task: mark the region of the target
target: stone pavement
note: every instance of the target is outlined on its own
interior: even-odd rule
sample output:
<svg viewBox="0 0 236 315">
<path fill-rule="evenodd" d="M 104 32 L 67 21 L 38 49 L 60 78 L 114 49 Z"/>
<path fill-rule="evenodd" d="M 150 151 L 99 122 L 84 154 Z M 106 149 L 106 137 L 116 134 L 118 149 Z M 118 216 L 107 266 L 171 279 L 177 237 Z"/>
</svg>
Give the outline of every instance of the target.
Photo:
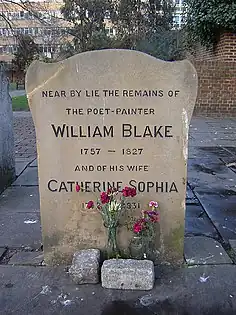
<svg viewBox="0 0 236 315">
<path fill-rule="evenodd" d="M 102 289 L 100 285 L 75 287 L 63 268 L 49 268 L 44 266 L 41 239 L 36 151 L 34 130 L 30 113 L 14 113 L 14 123 L 16 154 L 17 179 L 0 197 L 0 284 L 1 288 L 0 303 L 0 314 L 130 314 L 232 314 L 236 313 L 236 287 L 234 283 L 236 272 L 236 147 L 235 139 L 236 119 L 219 119 L 193 118 L 190 129 L 187 196 L 186 205 L 185 257 L 186 267 L 177 271 L 164 267 L 157 269 L 157 284 L 151 293 L 114 291 Z M 126 305 L 121 304 L 120 300 L 128 300 Z"/>
<path fill-rule="evenodd" d="M 24 90 L 12 90 L 14 91 L 10 91 L 10 93 L 9 93 L 11 97 L 13 97 L 22 96 L 26 94 L 26 91 Z"/>
</svg>

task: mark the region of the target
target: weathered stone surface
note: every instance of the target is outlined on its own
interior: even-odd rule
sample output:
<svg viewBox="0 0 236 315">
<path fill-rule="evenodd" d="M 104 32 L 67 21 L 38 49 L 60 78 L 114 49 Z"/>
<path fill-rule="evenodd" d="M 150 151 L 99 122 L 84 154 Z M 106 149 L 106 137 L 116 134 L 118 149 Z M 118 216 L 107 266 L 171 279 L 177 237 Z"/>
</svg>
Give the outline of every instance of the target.
<svg viewBox="0 0 236 315">
<path fill-rule="evenodd" d="M 186 217 L 198 218 L 205 217 L 206 215 L 205 211 L 204 210 L 200 205 L 188 204 L 186 206 Z"/>
<path fill-rule="evenodd" d="M 0 214 L 0 246 L 6 246 L 10 248 L 29 247 L 35 249 L 40 248 L 42 242 L 41 238 L 41 234 L 40 219 L 39 214 L 35 213 L 12 213 L 14 212 L 7 213 L 5 212 Z"/>
<path fill-rule="evenodd" d="M 79 286 L 72 285 L 70 280 L 62 268 L 48 268 L 50 267 L 37 268 L 30 266 L 16 266 L 0 265 L 0 279 L 1 287 L 0 302 L 2 314 L 53 315 L 91 315 L 112 315 L 116 314 L 121 315 L 177 315 L 189 314 L 194 315 L 232 315 L 236 313 L 235 294 L 235 286 L 236 270 L 235 265 L 201 266 L 194 268 L 182 268 L 168 273 L 161 276 L 160 280 L 153 290 L 149 292 L 118 290 L 114 291 L 102 289 L 100 285 L 89 285 Z"/>
<path fill-rule="evenodd" d="M 189 124 L 195 103 L 197 92 L 197 73 L 189 61 L 173 62 L 165 62 L 136 51 L 120 50 L 105 50 L 79 54 L 59 63 L 49 64 L 34 62 L 27 71 L 26 84 L 30 107 L 36 128 L 41 206 L 45 260 L 48 264 L 69 262 L 76 249 L 93 248 L 106 249 L 106 231 L 102 223 L 99 213 L 85 210 L 85 203 L 94 198 L 93 192 L 98 196 L 100 191 L 106 191 L 111 185 L 120 190 L 125 186 L 137 187 L 138 196 L 134 199 L 133 216 L 139 216 L 142 209 L 147 208 L 150 200 L 158 199 L 162 215 L 155 248 L 161 251 L 159 258 L 166 262 L 177 264 L 183 261 L 183 244 L 186 189 L 186 168 Z M 118 240 L 121 249 L 127 249 L 131 238 L 125 227 L 119 229 Z M 75 192 L 76 181 L 86 187 L 86 191 L 79 194 Z"/>
<path fill-rule="evenodd" d="M 41 252 L 19 252 L 17 253 L 11 257 L 9 264 L 18 265 L 40 265 L 43 261 L 43 253 Z"/>
<path fill-rule="evenodd" d="M 29 163 L 28 161 L 24 161 L 16 160 L 15 163 L 16 176 L 18 176 L 25 170 Z"/>
<path fill-rule="evenodd" d="M 3 190 L 3 189 L 13 181 L 15 177 L 15 161 L 14 148 L 13 127 L 13 117 L 11 99 L 9 93 L 9 82 L 4 70 L 4 66 L 0 65 L 0 194 Z"/>
<path fill-rule="evenodd" d="M 1 260 L 3 256 L 7 249 L 6 247 L 0 247 L 0 260 Z"/>
<path fill-rule="evenodd" d="M 8 187 L 0 196 L 0 205 L 1 213 L 5 212 L 9 213 L 9 212 L 13 213 L 20 212 L 39 212 L 40 207 L 39 202 L 39 191 L 38 187 Z"/>
<path fill-rule="evenodd" d="M 185 237 L 185 258 L 188 265 L 203 265 L 212 264 L 216 265 L 221 264 L 232 264 L 232 261 L 225 251 L 220 243 L 215 240 L 211 238 L 203 237 Z"/>
<path fill-rule="evenodd" d="M 71 277 L 76 284 L 85 284 L 98 283 L 99 281 L 99 273 L 100 255 L 100 251 L 96 249 L 90 249 L 86 250 L 81 250 L 75 253 L 73 257 L 72 264 L 69 270 L 69 273 Z"/>
<path fill-rule="evenodd" d="M 205 212 L 203 208 L 199 205 L 189 204 L 188 203 L 186 207 L 185 228 L 185 236 L 205 236 L 215 238 L 219 237 L 217 231 Z"/>
<path fill-rule="evenodd" d="M 188 185 L 187 184 L 186 199 L 186 203 L 187 205 L 192 204 L 192 205 L 199 204 L 199 202 L 195 196 L 194 195 L 192 191 Z"/>
<path fill-rule="evenodd" d="M 188 162 L 188 182 L 191 186 L 191 187 L 195 189 L 195 195 L 197 190 L 208 191 L 216 190 L 220 189 L 221 191 L 224 187 L 227 189 L 234 186 L 234 182 L 236 179 L 236 174 L 226 167 L 222 160 L 218 158 L 205 158 L 201 159 L 190 159 Z M 197 195 L 195 196 L 199 199 Z"/>
<path fill-rule="evenodd" d="M 37 157 L 30 165 L 30 167 L 38 167 Z"/>
<path fill-rule="evenodd" d="M 136 290 L 150 290 L 153 288 L 155 279 L 154 266 L 153 262 L 148 260 L 119 259 L 113 259 L 104 261 L 101 270 L 101 275 L 102 285 L 104 288 L 113 289 Z"/>
<path fill-rule="evenodd" d="M 221 236 L 227 243 L 229 239 L 236 239 L 236 232 L 235 228 L 236 224 L 236 191 L 235 187 L 225 187 L 226 181 L 220 181 L 218 180 L 219 189 L 202 189 L 201 187 L 195 190 L 197 196 L 205 210 L 207 214 L 213 223 L 216 227 Z M 233 176 L 231 176 L 226 179 L 233 179 L 233 181 L 228 181 L 234 186 L 235 180 Z M 235 175 L 232 171 L 228 170 Z"/>
<path fill-rule="evenodd" d="M 236 239 L 230 239 L 229 242 L 230 245 L 232 250 L 234 251 L 234 254 L 236 254 Z"/>
<path fill-rule="evenodd" d="M 29 167 L 17 178 L 17 179 L 13 184 L 12 186 L 37 186 L 38 184 L 38 172 L 37 168 Z"/>
<path fill-rule="evenodd" d="M 208 217 L 200 218 L 186 217 L 185 224 L 185 236 L 204 236 L 208 237 L 217 238 L 218 236 L 217 230 L 216 230 L 214 226 L 211 222 Z"/>
</svg>

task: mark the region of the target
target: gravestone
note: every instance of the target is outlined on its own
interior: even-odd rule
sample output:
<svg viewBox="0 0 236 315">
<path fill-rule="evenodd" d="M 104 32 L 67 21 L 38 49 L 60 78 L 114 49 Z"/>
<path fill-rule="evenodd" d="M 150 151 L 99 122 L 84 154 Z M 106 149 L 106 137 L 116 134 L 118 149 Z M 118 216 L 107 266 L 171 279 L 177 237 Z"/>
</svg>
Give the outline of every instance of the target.
<svg viewBox="0 0 236 315">
<path fill-rule="evenodd" d="M 151 200 L 159 202 L 161 215 L 160 234 L 156 245 L 163 263 L 178 264 L 183 258 L 183 247 L 186 185 L 186 168 L 188 147 L 188 130 L 197 94 L 197 73 L 189 61 L 173 62 L 165 62 L 139 52 L 124 50 L 106 50 L 82 53 L 56 64 L 47 64 L 37 61 L 32 64 L 27 73 L 26 84 L 29 102 L 36 129 L 38 158 L 41 213 L 45 261 L 50 264 L 71 262 L 73 253 L 78 249 L 95 248 L 104 249 L 106 244 L 106 232 L 99 213 L 86 209 L 86 202 L 111 186 L 121 190 L 125 185 L 137 188 L 138 195 L 127 203 L 127 212 L 138 216 Z M 130 232 L 124 227 L 119 230 L 118 241 L 121 248 L 127 249 L 130 239 Z M 78 194 L 75 190 L 76 183 L 82 185 L 85 191 Z"/>
<path fill-rule="evenodd" d="M 14 148 L 13 125 L 13 116 L 11 99 L 9 93 L 9 82 L 4 69 L 4 65 L 0 65 L 0 194 L 15 178 L 15 161 Z"/>
</svg>

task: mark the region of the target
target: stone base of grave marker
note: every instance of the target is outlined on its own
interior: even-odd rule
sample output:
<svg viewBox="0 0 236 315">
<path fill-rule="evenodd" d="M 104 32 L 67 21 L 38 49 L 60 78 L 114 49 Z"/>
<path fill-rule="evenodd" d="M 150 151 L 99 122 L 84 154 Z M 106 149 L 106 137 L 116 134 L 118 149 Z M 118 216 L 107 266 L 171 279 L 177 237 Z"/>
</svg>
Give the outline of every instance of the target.
<svg viewBox="0 0 236 315">
<path fill-rule="evenodd" d="M 109 289 L 134 290 L 152 290 L 154 285 L 155 280 L 155 276 L 154 265 L 152 261 L 146 260 L 120 259 L 113 259 L 104 261 L 101 270 L 101 279 L 103 287 Z"/>
<path fill-rule="evenodd" d="M 11 99 L 9 93 L 9 82 L 4 70 L 4 66 L 0 64 L 0 194 L 15 178 L 15 165 L 14 148 L 13 125 L 13 116 Z"/>
<path fill-rule="evenodd" d="M 188 141 L 188 130 L 197 94 L 197 76 L 196 71 L 190 62 L 186 60 L 179 62 L 165 62 L 136 51 L 122 50 L 106 50 L 82 53 L 56 64 L 46 64 L 36 61 L 27 70 L 26 85 L 29 102 L 36 129 L 38 157 L 41 217 L 45 260 L 47 264 L 71 263 L 73 253 L 80 249 L 96 248 L 105 250 L 107 235 L 100 215 L 96 210 L 86 209 L 86 202 L 95 198 L 94 193 L 98 198 L 101 191 L 105 191 L 112 186 L 120 190 L 126 185 L 137 189 L 137 196 L 126 203 L 126 214 L 138 218 L 143 210 L 148 210 L 148 205 L 151 200 L 159 202 L 160 221 L 154 246 L 160 262 L 176 265 L 182 262 L 183 258 L 185 206 Z M 121 249 L 127 252 L 132 233 L 124 226 L 118 228 L 118 242 Z M 84 187 L 84 191 L 79 193 L 75 191 L 76 183 Z"/>
</svg>

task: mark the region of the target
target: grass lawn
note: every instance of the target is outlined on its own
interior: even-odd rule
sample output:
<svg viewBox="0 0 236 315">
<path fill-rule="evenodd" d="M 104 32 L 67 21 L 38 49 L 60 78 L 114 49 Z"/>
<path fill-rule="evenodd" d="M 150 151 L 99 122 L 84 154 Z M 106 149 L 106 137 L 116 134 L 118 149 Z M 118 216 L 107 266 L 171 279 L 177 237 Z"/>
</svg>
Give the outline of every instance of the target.
<svg viewBox="0 0 236 315">
<path fill-rule="evenodd" d="M 28 103 L 28 101 L 26 95 L 22 96 L 12 97 L 12 105 L 13 111 L 25 111 L 29 110 Z"/>
</svg>

